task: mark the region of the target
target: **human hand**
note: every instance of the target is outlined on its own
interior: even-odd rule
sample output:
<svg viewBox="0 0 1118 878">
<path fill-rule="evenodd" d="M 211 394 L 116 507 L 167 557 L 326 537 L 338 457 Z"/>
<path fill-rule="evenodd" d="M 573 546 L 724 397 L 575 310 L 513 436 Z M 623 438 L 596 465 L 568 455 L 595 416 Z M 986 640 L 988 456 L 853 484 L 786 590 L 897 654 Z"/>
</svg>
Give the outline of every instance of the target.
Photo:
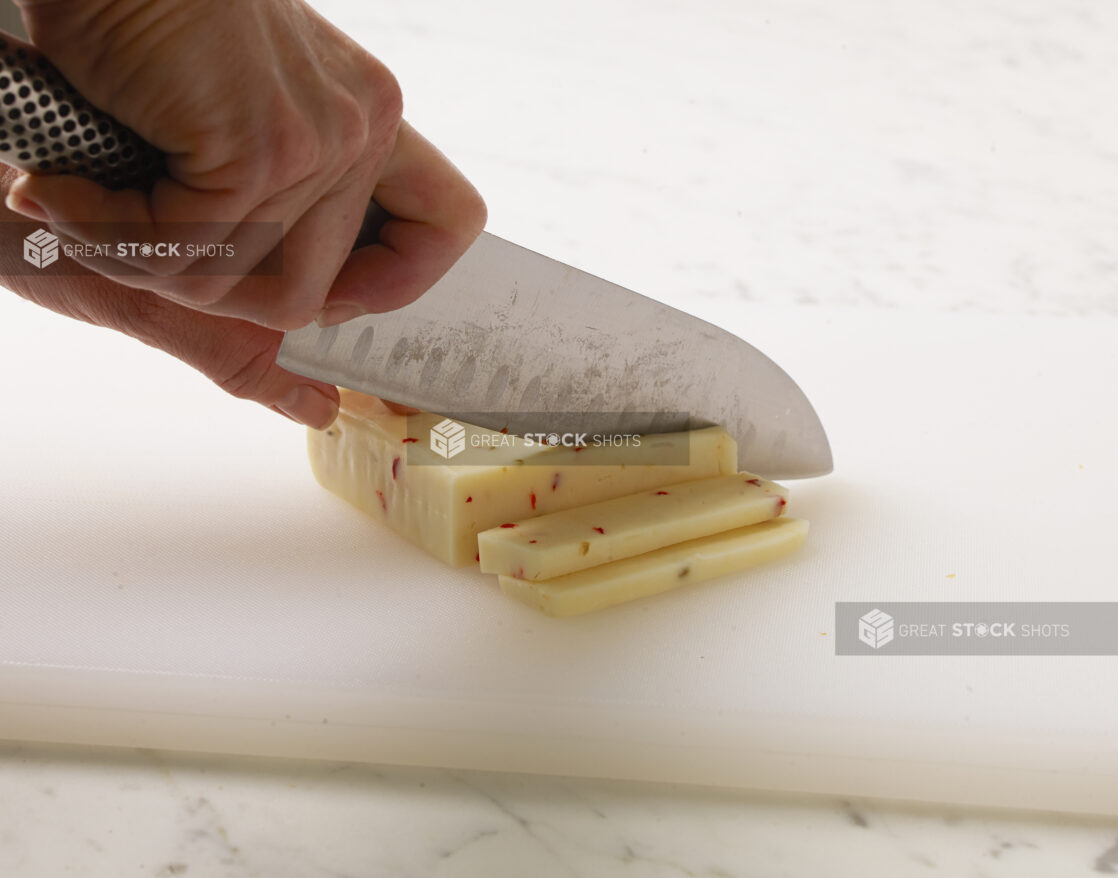
<svg viewBox="0 0 1118 878">
<path fill-rule="evenodd" d="M 0 248 L 0 282 L 31 301 L 69 317 L 122 332 L 169 353 L 208 376 L 223 389 L 237 397 L 254 400 L 298 422 L 321 429 L 329 425 L 337 415 L 339 398 L 336 387 L 288 372 L 274 363 L 283 336 L 280 331 L 231 317 L 208 314 L 168 300 L 148 291 L 129 288 L 96 274 L 52 275 L 28 272 L 18 246 Z M 0 165 L 0 194 L 6 193 L 19 173 Z M 0 206 L 0 226 L 23 219 Z"/>
<path fill-rule="evenodd" d="M 273 330 L 299 327 L 316 318 L 325 326 L 368 312 L 391 310 L 417 298 L 456 261 L 485 225 L 482 199 L 450 162 L 402 120 L 400 91 L 392 75 L 375 59 L 297 0 L 20 0 L 31 39 L 87 98 L 168 154 L 168 173 L 150 193 L 111 192 L 78 177 L 22 176 L 11 184 L 6 203 L 21 214 L 46 223 L 65 241 L 98 243 L 108 223 L 138 223 L 156 241 L 160 225 L 178 222 L 234 222 L 237 265 L 244 275 L 279 243 L 259 229 L 282 227 L 284 268 L 279 276 L 203 275 L 200 264 L 182 259 L 123 264 L 109 257 L 82 257 L 78 260 L 117 283 L 95 285 L 117 302 L 123 285 L 156 293 L 156 297 L 135 294 L 144 314 L 174 315 L 175 325 L 203 326 L 171 306 L 254 323 Z M 371 196 L 391 215 L 374 244 L 349 252 Z M 64 312 L 75 305 L 85 281 L 42 295 Z"/>
</svg>

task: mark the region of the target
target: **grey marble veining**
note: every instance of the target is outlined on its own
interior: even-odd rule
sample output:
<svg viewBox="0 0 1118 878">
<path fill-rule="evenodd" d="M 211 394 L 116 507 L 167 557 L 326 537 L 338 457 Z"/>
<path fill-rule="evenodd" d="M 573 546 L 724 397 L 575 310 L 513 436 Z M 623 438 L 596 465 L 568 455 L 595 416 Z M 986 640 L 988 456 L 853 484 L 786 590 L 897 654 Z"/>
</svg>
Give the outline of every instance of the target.
<svg viewBox="0 0 1118 878">
<path fill-rule="evenodd" d="M 1118 873 L 1118 821 L 608 781 L 425 769 L 3 743 L 0 747 L 0 871 L 11 878 L 65 875 L 163 878 L 184 875 L 230 878 L 419 878 L 423 876 L 483 876 L 501 878 L 621 875 L 744 878 L 785 875 L 874 876 L 979 876 L 1005 878 L 1097 876 Z"/>
<path fill-rule="evenodd" d="M 735 297 L 757 302 L 1069 314 L 1118 314 L 1118 88 L 1114 48 L 1118 8 L 1105 2 L 992 0 L 901 4 L 703 0 L 693 3 L 571 2 L 558 14 L 531 13 L 515 2 L 421 4 L 403 9 L 321 0 L 319 7 L 392 65 L 405 89 L 407 115 L 473 177 L 489 202 L 493 232 L 675 304 Z"/>
</svg>

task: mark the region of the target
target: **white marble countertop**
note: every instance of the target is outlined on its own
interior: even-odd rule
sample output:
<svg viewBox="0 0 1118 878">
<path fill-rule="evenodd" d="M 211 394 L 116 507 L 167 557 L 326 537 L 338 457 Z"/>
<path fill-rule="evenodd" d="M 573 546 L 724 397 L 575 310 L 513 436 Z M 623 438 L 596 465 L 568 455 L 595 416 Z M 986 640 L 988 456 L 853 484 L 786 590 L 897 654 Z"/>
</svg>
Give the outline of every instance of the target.
<svg viewBox="0 0 1118 878">
<path fill-rule="evenodd" d="M 1001 0 L 896 4 L 703 0 L 695 3 L 579 0 L 559 6 L 505 2 L 410 4 L 319 0 L 318 7 L 393 67 L 404 86 L 408 118 L 462 166 L 488 199 L 493 232 L 712 319 L 729 298 L 836 308 L 920 308 L 1118 316 L 1118 6 L 1102 1 L 1058 4 Z M 485 876 L 897 876 L 1026 876 L 1118 874 L 1118 819 L 986 811 L 605 781 L 0 742 L 0 875 L 10 878 L 53 876 Z"/>
<path fill-rule="evenodd" d="M 638 875 L 642 878 L 739 878 L 823 875 L 845 878 L 945 875 L 972 878 L 1102 875 L 1118 873 L 1118 821 L 756 793 L 667 785 L 303 761 L 292 761 L 0 743 L 0 873 L 9 878 L 52 878 L 65 875 L 159 878 L 182 875 L 210 878 L 408 878 L 431 875 L 500 878 Z"/>
</svg>

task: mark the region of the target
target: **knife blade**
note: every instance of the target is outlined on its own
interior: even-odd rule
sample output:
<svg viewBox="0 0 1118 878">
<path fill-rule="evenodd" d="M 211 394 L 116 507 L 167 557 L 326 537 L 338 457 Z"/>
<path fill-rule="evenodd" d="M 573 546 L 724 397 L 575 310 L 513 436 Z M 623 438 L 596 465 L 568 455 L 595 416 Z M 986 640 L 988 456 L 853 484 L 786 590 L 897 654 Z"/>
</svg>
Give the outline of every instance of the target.
<svg viewBox="0 0 1118 878">
<path fill-rule="evenodd" d="M 713 324 L 485 232 L 447 273 L 417 301 L 395 311 L 368 315 L 325 329 L 312 325 L 286 333 L 276 362 L 297 373 L 450 416 L 464 412 L 480 426 L 522 433 L 541 430 L 541 415 L 562 416 L 564 425 L 592 432 L 662 432 L 713 423 L 725 427 L 738 441 L 740 466 L 769 478 L 786 479 L 823 475 L 832 469 L 831 451 L 822 424 L 803 391 L 781 368 L 755 347 Z"/>
<path fill-rule="evenodd" d="M 832 470 L 831 448 L 817 414 L 798 385 L 761 351 L 719 327 L 484 232 L 449 272 L 418 300 L 394 312 L 370 315 L 325 329 L 312 325 L 285 334 L 276 363 L 294 372 L 446 415 L 468 411 L 474 424 L 517 433 L 550 429 L 546 422 L 562 416 L 565 425 L 590 432 L 660 433 L 710 423 L 723 425 L 738 441 L 740 467 L 777 480 L 823 475 Z M 0 90 L 14 104 L 36 95 L 0 118 L 0 160 L 31 173 L 76 173 L 112 188 L 150 189 L 165 167 L 163 154 L 117 120 L 90 104 L 35 48 L 8 34 L 0 34 Z M 386 215 L 373 202 L 355 246 L 366 244 Z"/>
</svg>

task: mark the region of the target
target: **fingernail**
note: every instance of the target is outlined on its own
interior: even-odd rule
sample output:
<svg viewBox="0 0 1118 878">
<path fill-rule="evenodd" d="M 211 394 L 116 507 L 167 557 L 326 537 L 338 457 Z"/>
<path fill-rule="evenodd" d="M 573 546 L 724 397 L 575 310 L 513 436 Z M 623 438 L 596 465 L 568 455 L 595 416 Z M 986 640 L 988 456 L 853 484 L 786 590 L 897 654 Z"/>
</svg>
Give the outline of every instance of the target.
<svg viewBox="0 0 1118 878">
<path fill-rule="evenodd" d="M 5 202 L 8 209 L 25 216 L 38 221 L 45 222 L 49 221 L 49 217 L 43 208 L 37 203 L 14 193 L 9 193 L 6 198 Z"/>
<path fill-rule="evenodd" d="M 324 308 L 316 318 L 316 322 L 320 328 L 324 328 L 345 322 L 365 314 L 366 310 L 357 305 L 349 304 L 336 304 Z"/>
<path fill-rule="evenodd" d="M 309 385 L 299 385 L 276 403 L 276 407 L 293 420 L 316 429 L 324 429 L 334 421 L 338 413 L 338 404 L 316 388 Z"/>
</svg>

